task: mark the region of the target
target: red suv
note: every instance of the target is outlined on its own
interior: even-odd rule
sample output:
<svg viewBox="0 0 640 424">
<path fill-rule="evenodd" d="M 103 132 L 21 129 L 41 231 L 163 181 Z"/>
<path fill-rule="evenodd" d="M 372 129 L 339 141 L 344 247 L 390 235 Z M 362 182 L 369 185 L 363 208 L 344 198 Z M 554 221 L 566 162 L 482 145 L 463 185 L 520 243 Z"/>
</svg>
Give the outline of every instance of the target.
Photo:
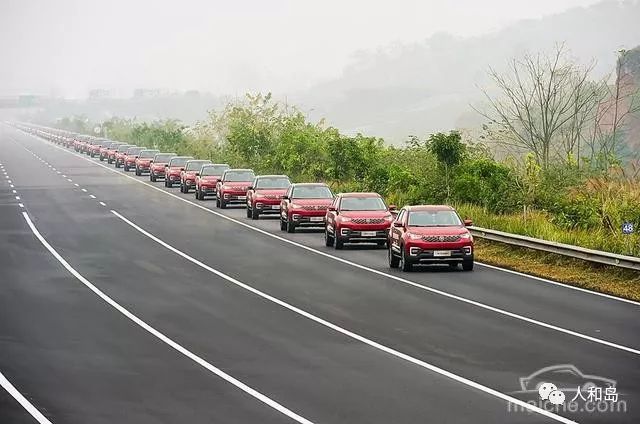
<svg viewBox="0 0 640 424">
<path fill-rule="evenodd" d="M 286 175 L 264 175 L 257 176 L 247 191 L 247 218 L 255 219 L 259 219 L 260 214 L 280 214 L 280 205 L 283 196 L 286 192 L 291 183 L 289 179 Z"/>
<path fill-rule="evenodd" d="M 146 149 L 141 151 L 136 157 L 134 163 L 135 169 L 135 173 L 137 176 L 141 176 L 143 172 L 150 172 L 150 165 L 153 158 L 160 151 L 158 150 L 150 149 Z"/>
<path fill-rule="evenodd" d="M 216 199 L 216 205 L 220 208 L 224 209 L 229 204 L 245 204 L 246 200 L 246 194 L 249 187 L 255 178 L 254 170 L 248 169 L 227 169 L 223 174 L 220 180 L 217 184 L 216 190 L 217 194 Z"/>
<path fill-rule="evenodd" d="M 196 174 L 200 171 L 201 167 L 206 164 L 211 164 L 211 160 L 199 160 L 194 159 L 186 161 L 184 168 L 181 172 L 180 177 L 180 191 L 184 193 L 188 193 L 191 187 L 195 185 Z"/>
<path fill-rule="evenodd" d="M 124 143 L 115 141 L 111 141 L 103 144 L 100 149 L 99 154 L 99 161 L 103 161 L 108 158 L 109 150 L 111 150 L 120 145 Z"/>
<path fill-rule="evenodd" d="M 388 243 L 389 247 L 388 251 L 389 267 L 394 268 L 400 267 L 404 271 L 411 271 L 414 264 L 449 264 L 453 269 L 461 263 L 464 271 L 472 271 L 474 264 L 474 244 L 473 237 L 465 227 L 473 224 L 470 220 L 463 221 L 452 207 L 443 205 L 435 206 L 422 205 L 424 206 L 407 206 L 400 210 L 391 228 Z"/>
<path fill-rule="evenodd" d="M 145 149 L 142 147 L 133 146 L 128 149 L 124 155 L 122 164 L 125 172 L 129 171 L 133 168 L 135 168 L 135 162 L 140 152 Z"/>
<path fill-rule="evenodd" d="M 149 176 L 151 182 L 156 182 L 158 178 L 165 178 L 165 167 L 173 157 L 177 157 L 177 153 L 157 153 L 150 162 Z"/>
<path fill-rule="evenodd" d="M 332 203 L 334 199 L 333 193 L 327 185 L 323 183 L 297 183 L 291 185 L 283 197 L 280 207 L 280 226 L 281 230 L 293 233 L 297 227 L 323 227 L 326 213 L 328 208 Z"/>
<path fill-rule="evenodd" d="M 88 149 L 87 154 L 91 157 L 99 156 L 102 146 L 106 144 L 106 143 L 110 143 L 110 141 L 106 139 L 98 139 L 93 141 L 92 141 L 88 147 Z"/>
<path fill-rule="evenodd" d="M 107 154 L 107 162 L 110 164 L 116 162 L 116 157 L 119 152 L 123 152 L 130 147 L 132 147 L 132 145 L 128 144 L 121 144 L 108 149 Z"/>
<path fill-rule="evenodd" d="M 127 155 L 128 150 L 132 148 L 137 148 L 137 146 L 133 145 L 127 145 L 123 146 L 120 146 L 115 153 L 115 158 L 114 160 L 116 169 L 117 168 L 119 168 L 124 165 L 125 159 Z"/>
<path fill-rule="evenodd" d="M 180 175 L 187 161 L 193 159 L 193 157 L 187 156 L 175 156 L 169 160 L 169 161 L 165 166 L 165 187 L 171 188 L 174 183 L 180 183 Z"/>
<path fill-rule="evenodd" d="M 379 246 L 383 246 L 387 243 L 388 231 L 394 218 L 389 209 L 395 210 L 395 206 L 388 207 L 380 195 L 376 193 L 344 193 L 337 195 L 333 203 L 328 209 L 325 220 L 325 246 L 333 246 L 337 249 L 342 249 L 345 243 L 375 243 Z"/>
<path fill-rule="evenodd" d="M 200 171 L 196 173 L 195 186 L 195 198 L 203 201 L 206 195 L 216 195 L 216 187 L 218 182 L 221 178 L 224 171 L 231 168 L 228 164 L 206 164 L 201 167 Z"/>
</svg>

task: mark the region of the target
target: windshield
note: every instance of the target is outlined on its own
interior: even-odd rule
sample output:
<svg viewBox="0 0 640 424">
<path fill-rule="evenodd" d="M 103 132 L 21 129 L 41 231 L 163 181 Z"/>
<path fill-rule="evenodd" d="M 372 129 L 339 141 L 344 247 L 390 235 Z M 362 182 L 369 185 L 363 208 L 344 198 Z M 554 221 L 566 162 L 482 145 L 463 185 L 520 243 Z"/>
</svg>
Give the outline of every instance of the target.
<svg viewBox="0 0 640 424">
<path fill-rule="evenodd" d="M 225 174 L 224 180 L 233 182 L 236 181 L 252 181 L 255 177 L 254 173 L 251 171 L 230 171 Z"/>
<path fill-rule="evenodd" d="M 122 146 L 118 146 L 117 151 L 120 152 L 126 151 L 129 147 L 132 147 L 129 145 L 120 145 Z"/>
<path fill-rule="evenodd" d="M 217 166 L 207 166 L 203 167 L 201 174 L 201 175 L 206 176 L 219 176 L 223 174 L 225 170 L 229 169 L 229 166 L 224 165 L 221 165 Z"/>
<path fill-rule="evenodd" d="M 256 189 L 285 189 L 289 187 L 291 183 L 288 178 L 284 177 L 269 177 L 265 178 L 259 178 L 256 183 L 255 186 Z"/>
<path fill-rule="evenodd" d="M 142 152 L 141 150 L 139 157 L 142 158 L 153 158 L 158 151 L 159 150 L 143 150 Z"/>
<path fill-rule="evenodd" d="M 130 155 L 136 155 L 140 153 L 143 149 L 138 147 L 132 147 L 127 150 L 127 154 Z"/>
<path fill-rule="evenodd" d="M 333 195 L 329 187 L 325 186 L 298 186 L 300 187 L 295 187 L 292 194 L 291 198 L 308 199 L 312 199 L 316 198 L 320 199 L 329 198 L 333 198 Z"/>
<path fill-rule="evenodd" d="M 210 163 L 210 161 L 204 160 L 200 160 L 198 161 L 188 161 L 190 162 L 186 164 L 185 170 L 190 171 L 196 171 L 200 169 L 201 168 L 203 164 Z"/>
<path fill-rule="evenodd" d="M 170 160 L 169 165 L 172 167 L 180 167 L 184 166 L 187 161 L 191 159 L 192 158 L 184 157 L 178 157 Z"/>
<path fill-rule="evenodd" d="M 160 154 L 156 154 L 154 157 L 154 162 L 158 163 L 164 163 L 168 162 L 171 158 L 175 157 L 176 155 L 172 153 L 162 153 Z"/>
<path fill-rule="evenodd" d="M 382 211 L 387 209 L 385 204 L 381 197 L 343 197 L 340 203 L 340 210 L 345 211 Z"/>
<path fill-rule="evenodd" d="M 428 227 L 447 226 L 461 226 L 462 224 L 456 212 L 448 210 L 441 210 L 437 211 L 418 211 L 410 212 L 408 218 L 408 226 Z"/>
</svg>

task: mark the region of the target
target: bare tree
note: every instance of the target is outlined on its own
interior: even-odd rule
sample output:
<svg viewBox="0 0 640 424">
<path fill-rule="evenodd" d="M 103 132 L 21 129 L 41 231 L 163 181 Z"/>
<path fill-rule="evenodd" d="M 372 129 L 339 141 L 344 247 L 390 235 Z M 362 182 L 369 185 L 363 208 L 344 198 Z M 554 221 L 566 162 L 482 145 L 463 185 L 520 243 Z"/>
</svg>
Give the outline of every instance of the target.
<svg viewBox="0 0 640 424">
<path fill-rule="evenodd" d="M 598 100 L 598 94 L 592 87 L 589 78 L 593 65 L 582 67 L 570 60 L 563 45 L 559 45 L 551 55 L 526 55 L 521 59 L 515 59 L 511 61 L 508 75 L 504 75 L 491 68 L 488 73 L 500 92 L 500 96 L 494 97 L 486 90 L 482 90 L 489 102 L 489 111 L 474 109 L 498 127 L 502 138 L 499 142 L 531 152 L 542 167 L 546 168 L 554 154 L 572 152 L 576 147 L 589 116 L 595 109 Z"/>
</svg>

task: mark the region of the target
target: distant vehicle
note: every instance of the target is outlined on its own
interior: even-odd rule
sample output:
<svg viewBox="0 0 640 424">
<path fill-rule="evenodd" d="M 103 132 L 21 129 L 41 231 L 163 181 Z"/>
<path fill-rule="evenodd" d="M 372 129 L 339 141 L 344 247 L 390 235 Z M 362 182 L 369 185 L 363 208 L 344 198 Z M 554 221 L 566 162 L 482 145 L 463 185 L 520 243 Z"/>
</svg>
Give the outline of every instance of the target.
<svg viewBox="0 0 640 424">
<path fill-rule="evenodd" d="M 204 200 L 205 196 L 210 195 L 216 196 L 216 187 L 218 182 L 221 178 L 224 172 L 231 167 L 227 164 L 204 164 L 196 175 L 195 186 L 195 197 L 199 200 Z"/>
<path fill-rule="evenodd" d="M 387 242 L 389 229 L 394 218 L 389 209 L 395 209 L 395 206 L 388 207 L 378 193 L 361 193 L 344 193 L 338 194 L 327 211 L 325 221 L 325 246 L 333 246 L 337 249 L 342 249 L 345 243 L 373 243 L 383 247 Z"/>
<path fill-rule="evenodd" d="M 129 171 L 133 168 L 135 168 L 135 161 L 140 153 L 144 149 L 143 147 L 133 146 L 128 149 L 124 155 L 122 164 L 125 172 Z"/>
<path fill-rule="evenodd" d="M 135 159 L 134 163 L 135 169 L 135 175 L 140 176 L 144 173 L 149 172 L 150 168 L 150 165 L 153 160 L 154 156 L 160 151 L 156 149 L 142 149 Z"/>
<path fill-rule="evenodd" d="M 188 193 L 191 187 L 195 185 L 196 174 L 200 171 L 201 167 L 206 164 L 211 164 L 211 160 L 203 160 L 193 159 L 186 162 L 184 168 L 181 172 L 180 177 L 180 191 L 184 193 Z"/>
<path fill-rule="evenodd" d="M 165 166 L 165 187 L 171 188 L 174 183 L 179 183 L 181 173 L 187 161 L 194 158 L 190 156 L 177 156 L 170 159 L 168 163 Z"/>
<path fill-rule="evenodd" d="M 153 158 L 150 164 L 150 169 L 149 174 L 151 182 L 156 182 L 158 178 L 165 179 L 165 167 L 173 157 L 177 157 L 177 153 L 157 153 Z"/>
<path fill-rule="evenodd" d="M 246 202 L 246 194 L 249 187 L 255 178 L 254 170 L 250 169 L 227 169 L 223 174 L 220 180 L 217 184 L 216 193 L 217 191 L 216 204 L 219 208 L 225 209 L 229 204 L 240 204 L 244 205 Z"/>
<path fill-rule="evenodd" d="M 560 390 L 564 392 L 580 390 L 586 394 L 590 388 L 599 387 L 616 387 L 617 381 L 611 379 L 595 375 L 588 375 L 581 372 L 575 365 L 569 364 L 560 364 L 543 368 L 526 377 L 520 378 L 521 392 L 537 392 L 541 385 L 545 383 L 552 383 Z"/>
<path fill-rule="evenodd" d="M 325 223 L 325 216 L 328 208 L 334 200 L 334 196 L 329 187 L 323 183 L 294 183 L 289 188 L 283 197 L 280 207 L 280 229 L 291 233 L 295 232 L 297 227 L 324 227 Z"/>
<path fill-rule="evenodd" d="M 109 150 L 112 149 L 117 146 L 123 144 L 123 143 L 115 141 L 111 141 L 109 142 L 103 143 L 99 151 L 99 160 L 102 161 L 106 160 L 108 158 Z"/>
<path fill-rule="evenodd" d="M 285 175 L 262 175 L 256 177 L 247 192 L 247 217 L 253 219 L 259 219 L 260 214 L 280 214 L 280 205 L 282 198 L 291 184 L 289 177 Z"/>
<path fill-rule="evenodd" d="M 134 145 L 124 145 L 118 147 L 115 153 L 115 159 L 114 157 L 115 167 L 119 168 L 124 165 L 124 160 L 126 156 L 128 150 L 133 147 L 138 147 Z"/>
<path fill-rule="evenodd" d="M 423 205 L 421 206 L 408 206 L 401 209 L 391 227 L 388 243 L 388 261 L 391 268 L 399 267 L 404 271 L 411 271 L 414 265 L 421 264 L 448 264 L 453 268 L 461 264 L 464 271 L 473 271 L 474 263 L 474 239 L 466 227 L 473 224 L 470 220 L 463 221 L 452 207 L 444 205 Z"/>
<path fill-rule="evenodd" d="M 120 144 L 112 147 L 108 149 L 107 156 L 107 161 L 109 164 L 117 162 L 116 161 L 116 160 L 118 153 L 123 152 L 127 149 L 133 145 L 129 144 Z M 117 164 L 116 167 L 120 167 Z"/>
<path fill-rule="evenodd" d="M 99 156 L 101 148 L 105 143 L 110 143 L 110 140 L 104 139 L 98 139 L 93 141 L 92 141 L 89 146 L 87 154 L 91 157 Z"/>
</svg>

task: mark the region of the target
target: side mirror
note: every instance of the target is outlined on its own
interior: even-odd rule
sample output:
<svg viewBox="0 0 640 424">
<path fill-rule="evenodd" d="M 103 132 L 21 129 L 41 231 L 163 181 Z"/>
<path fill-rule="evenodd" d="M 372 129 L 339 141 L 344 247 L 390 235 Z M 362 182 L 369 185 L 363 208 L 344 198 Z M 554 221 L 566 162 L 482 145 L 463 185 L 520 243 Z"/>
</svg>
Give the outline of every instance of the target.
<svg viewBox="0 0 640 424">
<path fill-rule="evenodd" d="M 135 156 L 135 160 L 136 159 L 140 156 Z"/>
<path fill-rule="evenodd" d="M 403 227 L 403 223 L 399 221 L 394 221 L 393 224 L 394 227 L 398 227 L 399 228 Z"/>
<path fill-rule="evenodd" d="M 281 199 L 286 200 L 290 199 L 289 198 L 289 196 L 285 195 L 284 194 L 281 198 Z"/>
<path fill-rule="evenodd" d="M 153 159 L 152 161 L 151 159 L 149 163 L 153 163 Z"/>
<path fill-rule="evenodd" d="M 327 209 L 327 210 L 332 212 L 336 212 L 337 210 L 335 206 L 329 206 Z"/>
<path fill-rule="evenodd" d="M 200 174 L 201 173 L 197 172 L 196 171 L 195 176 L 200 176 Z"/>
<path fill-rule="evenodd" d="M 472 220 L 467 218 L 468 219 L 464 219 L 464 225 L 467 226 L 473 226 L 473 222 Z"/>
<path fill-rule="evenodd" d="M 247 190 L 252 190 L 255 188 L 253 186 L 249 186 L 248 185 Z"/>
<path fill-rule="evenodd" d="M 165 164 L 165 168 L 168 168 L 169 166 L 169 164 Z"/>
<path fill-rule="evenodd" d="M 181 169 L 180 167 L 180 171 L 184 171 L 185 168 L 183 166 Z"/>
</svg>

